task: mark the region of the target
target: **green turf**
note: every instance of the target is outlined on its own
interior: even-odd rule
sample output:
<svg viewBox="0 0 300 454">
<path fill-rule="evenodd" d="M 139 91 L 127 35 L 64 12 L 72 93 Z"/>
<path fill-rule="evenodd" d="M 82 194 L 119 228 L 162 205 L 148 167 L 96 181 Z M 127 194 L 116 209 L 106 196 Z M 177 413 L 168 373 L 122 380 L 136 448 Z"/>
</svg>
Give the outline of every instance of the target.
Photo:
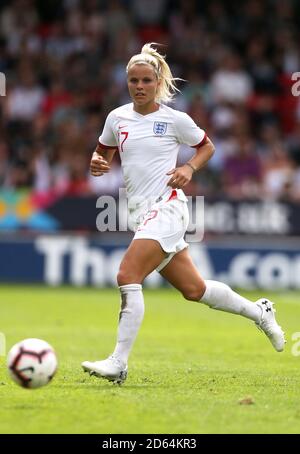
<svg viewBox="0 0 300 454">
<path fill-rule="evenodd" d="M 81 361 L 101 359 L 110 353 L 115 341 L 115 330 L 118 311 L 118 293 L 116 289 L 109 290 L 2 286 L 0 290 L 0 329 L 6 336 L 8 349 L 22 338 L 35 337 L 45 339 L 53 345 L 59 357 L 59 371 L 51 384 L 38 390 L 24 390 L 12 382 L 7 376 L 4 358 L 0 358 L 0 433 L 168 433 L 300 433 L 300 357 L 292 355 L 292 333 L 300 331 L 300 294 L 295 292 L 265 295 L 277 301 L 278 319 L 286 331 L 288 342 L 285 353 L 276 353 L 267 338 L 246 319 L 212 310 L 197 303 L 186 302 L 177 292 L 169 289 L 159 291 L 151 290 L 145 291 L 146 312 L 145 319 L 129 363 L 129 376 L 122 388 L 83 373 L 80 366 Z M 241 405 L 240 399 L 251 397 L 253 404 Z M 253 300 L 260 296 L 255 293 L 243 293 Z"/>
</svg>

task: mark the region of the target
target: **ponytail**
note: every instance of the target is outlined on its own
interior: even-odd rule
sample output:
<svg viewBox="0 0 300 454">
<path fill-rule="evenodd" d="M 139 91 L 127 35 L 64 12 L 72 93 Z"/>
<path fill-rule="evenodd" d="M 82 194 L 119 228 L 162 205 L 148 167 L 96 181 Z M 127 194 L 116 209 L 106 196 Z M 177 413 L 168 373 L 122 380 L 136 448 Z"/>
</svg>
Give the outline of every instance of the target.
<svg viewBox="0 0 300 454">
<path fill-rule="evenodd" d="M 127 66 L 126 71 L 128 74 L 129 68 L 135 64 L 150 64 L 154 69 L 157 78 L 160 82 L 156 95 L 156 102 L 166 102 L 164 103 L 171 102 L 176 92 L 180 92 L 179 91 L 176 86 L 176 80 L 183 80 L 179 78 L 174 78 L 164 56 L 159 53 L 156 49 L 152 47 L 153 43 L 146 43 L 142 48 L 141 53 L 133 56 L 130 60 Z"/>
</svg>

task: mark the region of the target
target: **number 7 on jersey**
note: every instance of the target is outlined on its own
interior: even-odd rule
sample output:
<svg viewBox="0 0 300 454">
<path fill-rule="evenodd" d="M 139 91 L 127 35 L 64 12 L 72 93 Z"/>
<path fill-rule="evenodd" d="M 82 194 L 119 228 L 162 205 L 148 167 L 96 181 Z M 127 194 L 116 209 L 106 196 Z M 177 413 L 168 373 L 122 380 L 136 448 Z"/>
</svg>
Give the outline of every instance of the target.
<svg viewBox="0 0 300 454">
<path fill-rule="evenodd" d="M 128 132 L 122 131 L 120 133 L 120 147 L 122 152 L 124 152 L 123 145 L 126 140 L 128 137 Z M 124 137 L 122 141 L 121 142 L 122 136 L 123 134 L 124 136 Z"/>
</svg>

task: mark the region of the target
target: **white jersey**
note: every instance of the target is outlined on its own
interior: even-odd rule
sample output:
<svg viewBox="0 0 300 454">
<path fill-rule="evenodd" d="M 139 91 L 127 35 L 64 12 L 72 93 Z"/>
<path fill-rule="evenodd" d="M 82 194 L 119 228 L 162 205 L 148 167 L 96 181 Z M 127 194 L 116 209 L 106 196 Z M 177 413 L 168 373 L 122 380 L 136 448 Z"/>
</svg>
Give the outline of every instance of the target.
<svg viewBox="0 0 300 454">
<path fill-rule="evenodd" d="M 107 117 L 103 131 L 99 139 L 100 145 L 104 148 L 114 148 L 118 147 L 129 201 L 141 197 L 147 199 L 163 196 L 172 190 L 167 184 L 171 176 L 166 174 L 175 167 L 180 144 L 186 144 L 192 147 L 199 146 L 204 140 L 206 135 L 187 114 L 173 109 L 164 105 L 160 105 L 158 111 L 145 115 L 139 114 L 133 108 L 133 103 L 129 103 L 114 110 Z"/>
</svg>

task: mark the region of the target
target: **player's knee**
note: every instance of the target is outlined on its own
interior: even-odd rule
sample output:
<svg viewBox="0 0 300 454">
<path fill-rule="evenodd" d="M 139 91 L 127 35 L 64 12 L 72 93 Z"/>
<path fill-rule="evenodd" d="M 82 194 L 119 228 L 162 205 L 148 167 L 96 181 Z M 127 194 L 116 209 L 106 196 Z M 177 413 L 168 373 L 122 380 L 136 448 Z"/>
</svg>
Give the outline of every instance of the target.
<svg viewBox="0 0 300 454">
<path fill-rule="evenodd" d="M 130 270 L 125 267 L 120 267 L 117 277 L 118 286 L 126 285 L 136 283 L 140 283 L 140 277 L 132 270 Z"/>
<path fill-rule="evenodd" d="M 191 301 L 199 301 L 202 297 L 205 290 L 202 286 L 190 286 L 182 291 L 182 293 L 185 299 Z"/>
<path fill-rule="evenodd" d="M 117 276 L 117 281 L 119 286 L 125 285 L 129 284 L 130 276 L 126 269 L 124 269 L 120 268 L 118 273 Z"/>
</svg>

